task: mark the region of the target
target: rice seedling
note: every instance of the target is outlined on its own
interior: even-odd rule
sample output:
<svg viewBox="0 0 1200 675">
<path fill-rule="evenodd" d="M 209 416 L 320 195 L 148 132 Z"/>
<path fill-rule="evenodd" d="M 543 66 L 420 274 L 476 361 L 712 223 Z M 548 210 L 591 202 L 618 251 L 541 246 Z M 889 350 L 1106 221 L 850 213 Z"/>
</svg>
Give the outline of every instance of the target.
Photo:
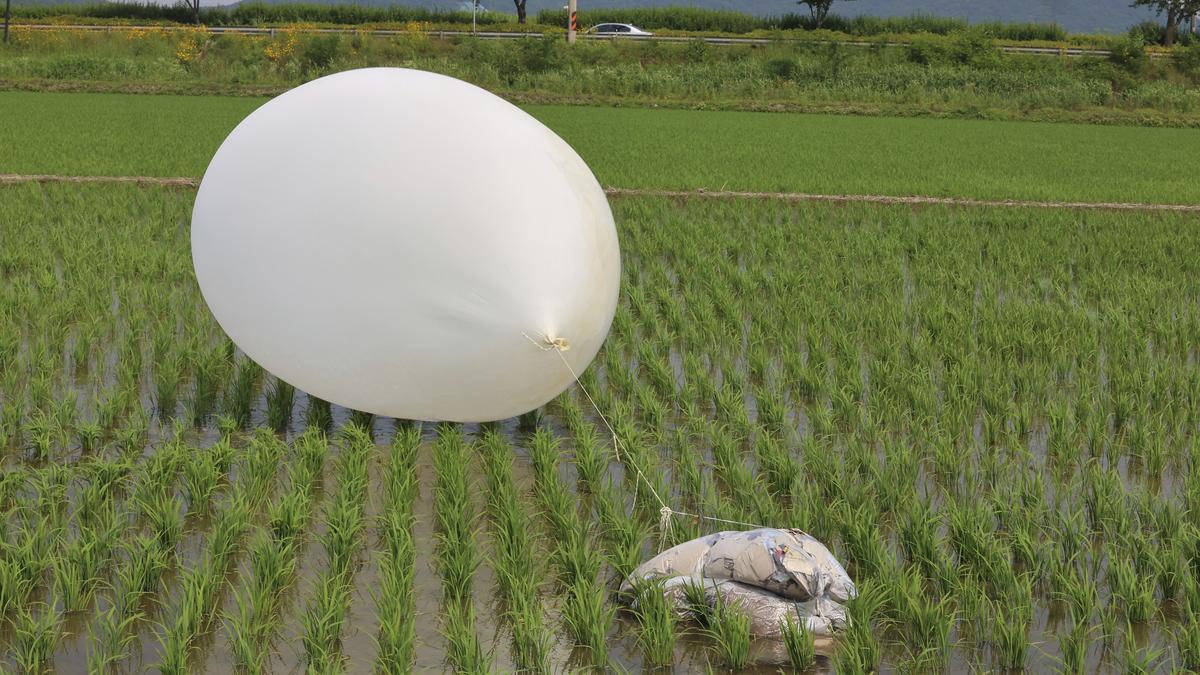
<svg viewBox="0 0 1200 675">
<path fill-rule="evenodd" d="M 100 549 L 100 543 L 94 540 L 85 542 L 81 540 L 65 549 L 61 556 L 53 558 L 50 565 L 53 576 L 52 586 L 54 594 L 59 600 L 63 611 L 67 613 L 83 611 L 90 605 L 95 591 L 104 557 Z"/>
<path fill-rule="evenodd" d="M 138 507 L 149 523 L 153 534 L 160 549 L 169 553 L 173 554 L 182 534 L 184 523 L 184 518 L 179 500 L 175 497 L 169 497 L 162 493 L 144 498 L 138 503 Z"/>
<path fill-rule="evenodd" d="M 900 623 L 906 636 L 906 642 L 913 653 L 929 652 L 942 660 L 950 654 L 950 634 L 956 620 L 951 597 L 932 598 L 921 589 L 919 583 L 915 586 L 902 587 L 900 618 Z"/>
<path fill-rule="evenodd" d="M 47 672 L 51 669 L 53 652 L 62 636 L 61 616 L 51 607 L 43 605 L 41 609 L 35 612 L 32 608 L 26 608 L 17 613 L 13 625 L 14 638 L 13 649 L 15 663 L 22 672 L 33 674 Z"/>
<path fill-rule="evenodd" d="M 1147 675 L 1159 671 L 1158 662 L 1166 651 L 1160 648 L 1156 649 L 1145 649 L 1141 647 L 1135 635 L 1131 624 L 1127 622 L 1124 631 L 1122 641 L 1122 654 L 1121 658 L 1124 671 L 1131 675 Z"/>
<path fill-rule="evenodd" d="M 355 410 L 351 410 L 349 415 L 348 424 L 356 427 L 364 431 L 369 437 L 373 437 L 374 427 L 375 415 L 367 412 Z"/>
<path fill-rule="evenodd" d="M 1194 614 L 1190 614 L 1175 631 L 1175 643 L 1179 656 L 1179 666 L 1187 671 L 1196 671 L 1200 666 L 1200 622 Z"/>
<path fill-rule="evenodd" d="M 1029 627 L 1029 618 L 1025 609 L 1021 607 L 1010 607 L 1005 604 L 994 604 L 993 609 L 993 631 L 1000 668 L 1011 669 L 1019 669 L 1024 667 L 1029 647 L 1028 631 Z"/>
<path fill-rule="evenodd" d="M 412 570 L 415 560 L 414 545 L 406 517 L 396 514 L 399 507 L 383 517 L 382 527 L 388 543 L 384 560 L 381 566 L 380 585 L 375 595 L 379 618 L 379 629 L 376 639 L 378 650 L 376 668 L 383 673 L 406 673 L 412 669 L 416 646 L 416 613 Z"/>
<path fill-rule="evenodd" d="M 603 586 L 598 584 L 593 577 L 577 577 L 566 590 L 562 608 L 563 620 L 572 638 L 577 645 L 586 648 L 591 665 L 597 668 L 604 668 L 608 661 L 608 631 L 616 615 L 616 607 L 608 602 L 608 595 Z"/>
<path fill-rule="evenodd" d="M 208 451 L 192 452 L 183 467 L 183 480 L 188 502 L 188 512 L 193 513 L 200 513 L 208 506 L 217 487 L 221 474 L 218 455 Z"/>
<path fill-rule="evenodd" d="M 512 633 L 512 657 L 518 669 L 531 672 L 549 672 L 550 635 L 544 628 L 543 614 L 538 598 L 543 574 L 540 561 L 536 559 L 528 522 L 515 487 L 512 472 L 511 448 L 503 438 L 493 431 L 488 431 L 483 439 L 484 467 L 488 485 L 487 510 L 492 532 L 494 562 L 498 596 L 506 605 L 503 615 Z"/>
<path fill-rule="evenodd" d="M 485 652 L 476 632 L 474 607 L 471 602 L 451 601 L 446 604 L 442 618 L 447 642 L 447 662 L 454 671 L 460 673 L 480 674 L 490 672 L 492 664 L 491 655 Z"/>
<path fill-rule="evenodd" d="M 112 672 L 126 657 L 136 640 L 136 635 L 133 630 L 134 625 L 143 619 L 144 615 L 139 612 L 132 612 L 123 616 L 114 605 L 94 619 L 89 626 L 87 670 L 89 675 L 105 675 Z"/>
<path fill-rule="evenodd" d="M 1058 643 L 1061 660 L 1062 672 L 1071 674 L 1078 675 L 1086 672 L 1088 647 L 1090 643 L 1088 633 L 1088 625 L 1085 619 L 1074 623 L 1070 630 L 1059 634 Z"/>
<path fill-rule="evenodd" d="M 737 670 L 746 667 L 750 660 L 751 626 L 751 618 L 741 606 L 727 602 L 719 592 L 705 632 L 712 640 L 724 663 L 731 669 Z"/>
<path fill-rule="evenodd" d="M 664 594 L 661 580 L 644 580 L 636 583 L 634 589 L 635 601 L 633 613 L 638 622 L 637 642 L 642 649 L 648 664 L 655 666 L 671 666 L 675 660 L 676 630 L 677 618 L 671 603 Z"/>
<path fill-rule="evenodd" d="M 807 619 L 798 614 L 794 617 L 788 616 L 781 627 L 781 634 L 791 665 L 796 672 L 807 672 L 816 663 L 816 653 L 813 634 L 809 629 Z"/>
<path fill-rule="evenodd" d="M 231 418 L 236 424 L 238 429 L 244 429 L 249 425 L 251 412 L 257 391 L 262 375 L 262 367 L 248 358 L 243 357 L 239 360 L 235 371 L 233 385 L 226 391 L 223 413 Z"/>
<path fill-rule="evenodd" d="M 342 576 L 328 574 L 322 576 L 314 592 L 314 596 L 301 618 L 303 628 L 302 643 L 306 668 L 309 672 L 322 673 L 338 672 L 342 669 L 341 634 L 350 598 L 350 588 Z"/>
<path fill-rule="evenodd" d="M 1123 606 L 1125 615 L 1131 622 L 1139 623 L 1149 620 L 1157 610 L 1153 587 L 1144 582 L 1145 577 L 1139 574 L 1128 560 L 1113 556 L 1109 561 L 1109 582 L 1114 598 Z"/>
<path fill-rule="evenodd" d="M 157 589 L 163 572 L 169 565 L 169 553 L 154 536 L 141 536 L 126 544 L 124 564 L 117 566 L 114 593 L 114 606 L 118 611 L 122 619 L 135 614 L 142 598 Z"/>
<path fill-rule="evenodd" d="M 305 412 L 305 426 L 327 432 L 332 428 L 333 422 L 331 406 L 329 402 L 311 395 L 308 395 L 308 405 Z"/>
<path fill-rule="evenodd" d="M 284 433 L 290 424 L 294 405 L 295 393 L 295 387 L 275 377 L 267 391 L 266 398 L 266 418 L 267 426 L 278 433 Z"/>
<path fill-rule="evenodd" d="M 182 384 L 184 367 L 179 356 L 171 355 L 156 361 L 156 366 L 154 371 L 156 412 L 161 419 L 168 419 L 174 417 L 178 403 L 178 392 Z"/>
<path fill-rule="evenodd" d="M 363 499 L 368 483 L 368 456 L 374 445 L 364 429 L 350 423 L 342 431 L 343 452 L 336 461 L 337 491 L 324 511 L 326 531 L 322 537 L 326 566 L 316 583 L 302 619 L 303 631 L 302 641 L 306 666 L 312 672 L 332 672 L 340 670 L 344 657 L 341 647 L 342 633 L 350 601 L 355 561 L 365 527 Z"/>
<path fill-rule="evenodd" d="M 205 425 L 217 407 L 221 383 L 229 366 L 228 354 L 225 347 L 231 343 L 225 342 L 223 344 L 193 355 L 194 386 L 191 400 L 187 406 L 188 414 L 194 426 L 201 427 Z"/>
<path fill-rule="evenodd" d="M 414 590 L 415 545 L 413 541 L 413 503 L 418 493 L 416 478 L 416 454 L 421 440 L 419 428 L 409 428 L 396 431 L 385 467 L 384 513 L 379 516 L 379 526 L 384 542 L 383 556 L 380 562 L 380 582 L 375 601 L 379 612 L 379 631 L 375 638 L 379 649 L 375 667 L 383 673 L 406 673 L 413 668 L 416 646 L 416 604 Z"/>
<path fill-rule="evenodd" d="M 434 486 L 434 513 L 437 526 L 437 566 L 442 579 L 443 594 L 447 603 L 460 603 L 469 598 L 472 580 L 480 562 L 479 555 L 473 543 L 476 531 L 476 514 L 470 498 L 470 489 L 467 473 L 469 447 L 461 431 L 455 427 L 444 424 L 439 430 L 437 440 L 434 445 L 434 462 L 437 480 Z"/>
<path fill-rule="evenodd" d="M 837 646 L 833 659 L 836 673 L 866 674 L 875 672 L 882 657 L 880 645 L 878 639 L 869 628 L 856 628 L 852 626 Z"/>
</svg>

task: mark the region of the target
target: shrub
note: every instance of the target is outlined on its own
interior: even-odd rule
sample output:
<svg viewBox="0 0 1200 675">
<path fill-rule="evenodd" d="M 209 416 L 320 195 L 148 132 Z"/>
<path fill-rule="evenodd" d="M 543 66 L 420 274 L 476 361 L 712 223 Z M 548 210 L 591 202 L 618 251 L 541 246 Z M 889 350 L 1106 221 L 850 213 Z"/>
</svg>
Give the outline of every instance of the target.
<svg viewBox="0 0 1200 675">
<path fill-rule="evenodd" d="M 908 61 L 923 65 L 931 65 L 944 62 L 947 58 L 947 50 L 942 44 L 926 39 L 917 39 L 904 47 L 905 56 Z"/>
<path fill-rule="evenodd" d="M 528 72 L 540 73 L 555 69 L 563 63 L 562 41 L 552 36 L 547 35 L 541 38 L 520 39 L 519 58 L 522 69 Z"/>
<path fill-rule="evenodd" d="M 334 34 L 318 34 L 303 39 L 300 54 L 301 61 L 305 68 L 311 70 L 322 70 L 329 67 L 337 58 L 340 54 L 342 49 L 342 40 L 340 35 Z"/>
<path fill-rule="evenodd" d="M 706 62 L 709 51 L 709 44 L 703 40 L 697 39 L 689 41 L 684 50 L 684 57 L 687 62 L 695 64 Z"/>
<path fill-rule="evenodd" d="M 969 31 L 958 36 L 949 49 L 951 58 L 958 63 L 978 67 L 986 67 L 998 65 L 1000 57 L 1000 53 L 992 39 L 980 31 Z"/>
<path fill-rule="evenodd" d="M 1162 44 L 1165 42 L 1166 30 L 1164 25 L 1156 21 L 1144 21 L 1130 27 L 1127 34 L 1128 38 L 1132 41 L 1139 41 L 1143 44 Z"/>
<path fill-rule="evenodd" d="M 793 79 L 797 70 L 797 63 L 794 59 L 786 58 L 776 58 L 768 60 L 765 64 L 765 68 L 769 76 L 779 79 L 786 80 Z"/>
<path fill-rule="evenodd" d="M 1115 43 L 1110 50 L 1109 61 L 1115 65 L 1132 74 L 1138 74 L 1144 71 L 1149 62 L 1149 57 L 1146 52 L 1143 40 L 1136 37 L 1131 37 Z"/>
<path fill-rule="evenodd" d="M 1176 47 L 1173 52 L 1173 63 L 1176 69 L 1182 73 L 1196 80 L 1200 80 L 1200 41 L 1185 47 Z"/>
</svg>

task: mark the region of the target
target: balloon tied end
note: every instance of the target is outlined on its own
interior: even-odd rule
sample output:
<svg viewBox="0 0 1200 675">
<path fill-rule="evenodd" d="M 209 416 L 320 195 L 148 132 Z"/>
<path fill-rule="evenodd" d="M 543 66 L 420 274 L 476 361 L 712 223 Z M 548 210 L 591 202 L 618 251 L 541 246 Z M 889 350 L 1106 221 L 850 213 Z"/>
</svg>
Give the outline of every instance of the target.
<svg viewBox="0 0 1200 675">
<path fill-rule="evenodd" d="M 553 337 L 547 334 L 542 334 L 540 340 L 535 339 L 527 333 L 523 335 L 533 344 L 544 351 L 548 351 L 555 350 L 559 352 L 564 352 L 570 350 L 570 342 L 567 338 L 559 337 Z"/>
</svg>

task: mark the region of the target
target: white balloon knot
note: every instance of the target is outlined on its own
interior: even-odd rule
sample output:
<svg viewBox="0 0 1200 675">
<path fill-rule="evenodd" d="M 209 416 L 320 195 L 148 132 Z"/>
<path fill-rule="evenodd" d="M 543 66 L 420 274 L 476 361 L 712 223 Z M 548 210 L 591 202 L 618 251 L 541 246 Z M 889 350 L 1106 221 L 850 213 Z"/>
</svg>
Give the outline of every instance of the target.
<svg viewBox="0 0 1200 675">
<path fill-rule="evenodd" d="M 543 339 L 545 344 L 550 348 L 556 349 L 559 351 L 568 351 L 570 348 L 570 343 L 568 339 L 560 337 L 558 338 L 553 338 L 547 335 Z"/>
</svg>

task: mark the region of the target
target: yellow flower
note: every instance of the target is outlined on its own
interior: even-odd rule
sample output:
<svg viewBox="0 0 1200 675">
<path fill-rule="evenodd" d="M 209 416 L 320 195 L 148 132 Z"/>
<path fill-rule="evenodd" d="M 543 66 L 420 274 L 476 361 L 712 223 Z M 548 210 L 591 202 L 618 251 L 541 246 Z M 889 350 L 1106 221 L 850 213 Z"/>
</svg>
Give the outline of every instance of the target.
<svg viewBox="0 0 1200 675">
<path fill-rule="evenodd" d="M 209 35 L 203 27 L 198 28 L 186 30 L 178 45 L 175 55 L 178 61 L 184 65 L 200 60 Z"/>
<path fill-rule="evenodd" d="M 265 55 L 269 60 L 277 62 L 288 59 L 295 51 L 299 43 L 295 29 L 285 28 L 277 34 L 276 38 L 268 43 L 264 51 Z"/>
</svg>

